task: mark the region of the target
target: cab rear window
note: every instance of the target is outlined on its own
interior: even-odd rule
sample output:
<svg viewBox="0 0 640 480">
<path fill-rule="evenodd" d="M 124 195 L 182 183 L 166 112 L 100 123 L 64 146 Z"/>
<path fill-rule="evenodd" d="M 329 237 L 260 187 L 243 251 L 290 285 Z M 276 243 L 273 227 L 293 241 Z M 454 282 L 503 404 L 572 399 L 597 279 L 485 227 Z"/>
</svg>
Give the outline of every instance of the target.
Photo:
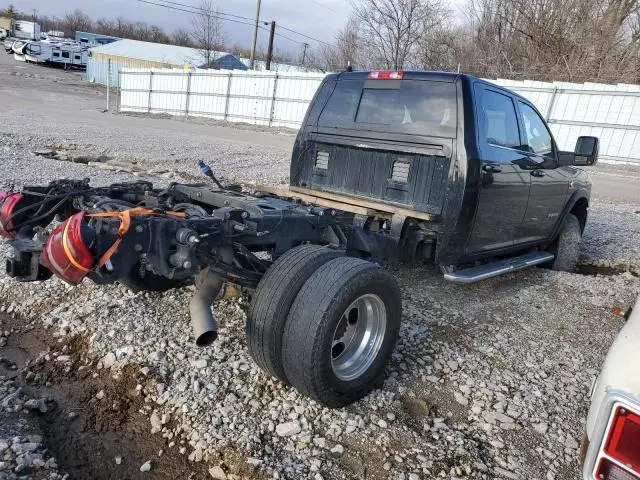
<svg viewBox="0 0 640 480">
<path fill-rule="evenodd" d="M 434 136 L 455 137 L 457 121 L 456 96 L 456 88 L 454 83 L 422 80 L 377 80 L 373 81 L 353 80 L 339 80 L 319 119 L 319 125 L 325 127 L 346 128 L 394 133 Z"/>
</svg>

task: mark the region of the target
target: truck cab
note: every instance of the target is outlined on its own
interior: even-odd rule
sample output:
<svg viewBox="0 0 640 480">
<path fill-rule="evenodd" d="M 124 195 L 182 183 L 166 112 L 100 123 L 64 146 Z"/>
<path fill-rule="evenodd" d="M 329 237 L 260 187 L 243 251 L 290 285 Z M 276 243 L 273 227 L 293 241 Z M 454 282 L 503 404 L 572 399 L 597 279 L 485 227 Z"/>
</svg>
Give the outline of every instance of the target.
<svg viewBox="0 0 640 480">
<path fill-rule="evenodd" d="M 535 249 L 551 250 L 569 214 L 576 218 L 581 234 L 586 223 L 591 184 L 588 176 L 578 165 L 593 165 L 597 162 L 598 138 L 580 137 L 574 153 L 561 152 L 543 116 L 530 101 L 508 90 L 469 75 L 451 73 L 390 71 L 386 72 L 346 72 L 327 76 L 313 99 L 295 143 L 291 164 L 291 190 L 367 202 L 378 202 L 401 208 L 405 218 L 396 220 L 399 244 L 418 245 L 421 254 L 444 266 L 454 266 Z M 408 241 L 406 236 L 419 234 L 419 241 Z M 388 230 L 393 235 L 393 222 Z"/>
</svg>

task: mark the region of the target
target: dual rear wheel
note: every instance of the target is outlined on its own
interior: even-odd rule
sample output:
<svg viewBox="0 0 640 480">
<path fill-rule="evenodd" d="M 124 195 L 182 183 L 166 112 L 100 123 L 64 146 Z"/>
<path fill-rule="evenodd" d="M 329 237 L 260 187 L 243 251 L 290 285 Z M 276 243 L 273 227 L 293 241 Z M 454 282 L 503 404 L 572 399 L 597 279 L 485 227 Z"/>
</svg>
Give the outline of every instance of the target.
<svg viewBox="0 0 640 480">
<path fill-rule="evenodd" d="M 340 407 L 356 401 L 381 384 L 385 368 L 397 340 L 401 314 L 400 292 L 394 277 L 369 261 L 344 256 L 342 252 L 318 246 L 304 245 L 291 250 L 277 260 L 265 275 L 256 290 L 247 318 L 246 331 L 249 350 L 256 363 L 268 373 L 291 385 L 320 403 L 332 407 Z"/>
</svg>

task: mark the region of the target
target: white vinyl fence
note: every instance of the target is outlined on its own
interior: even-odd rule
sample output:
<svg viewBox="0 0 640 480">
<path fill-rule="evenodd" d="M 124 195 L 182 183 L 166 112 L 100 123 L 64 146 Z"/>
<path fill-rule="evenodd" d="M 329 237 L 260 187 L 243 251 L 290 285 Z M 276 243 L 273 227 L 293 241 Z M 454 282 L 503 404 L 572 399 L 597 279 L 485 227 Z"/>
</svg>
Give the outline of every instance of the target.
<svg viewBox="0 0 640 480">
<path fill-rule="evenodd" d="M 125 112 L 166 113 L 179 116 L 199 116 L 234 122 L 240 122 L 278 127 L 299 128 L 309 103 L 323 78 L 324 74 L 196 70 L 186 71 L 175 69 L 140 69 L 124 68 L 119 73 L 120 97 L 119 110 Z M 579 135 L 592 135 L 600 138 L 600 157 L 602 161 L 640 163 L 640 85 L 577 84 L 562 82 L 511 81 L 499 79 L 490 81 L 515 91 L 531 101 L 546 118 L 561 149 L 572 151 Z"/>
<path fill-rule="evenodd" d="M 120 101 L 119 110 L 125 112 L 167 113 L 174 115 L 208 117 L 226 121 L 295 128 L 299 128 L 309 103 L 325 75 L 312 73 L 291 73 L 195 70 L 191 71 L 164 69 L 129 69 L 119 71 Z"/>
<path fill-rule="evenodd" d="M 640 163 L 640 85 L 619 84 L 615 85 L 588 83 L 580 84 L 561 82 L 513 81 L 500 79 L 491 81 L 516 92 L 531 101 L 546 118 L 560 149 L 573 151 L 577 138 L 582 135 L 597 136 L 600 140 L 600 161 L 610 162 Z"/>
</svg>

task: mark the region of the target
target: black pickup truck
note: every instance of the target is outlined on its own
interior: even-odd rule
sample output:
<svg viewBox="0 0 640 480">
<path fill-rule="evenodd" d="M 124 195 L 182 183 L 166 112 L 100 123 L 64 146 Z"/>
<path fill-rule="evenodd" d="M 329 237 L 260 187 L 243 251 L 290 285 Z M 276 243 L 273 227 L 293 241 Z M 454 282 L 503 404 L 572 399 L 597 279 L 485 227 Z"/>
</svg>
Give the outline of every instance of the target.
<svg viewBox="0 0 640 480">
<path fill-rule="evenodd" d="M 579 137 L 575 152 L 560 152 L 542 116 L 530 102 L 510 91 L 465 74 L 383 71 L 338 73 L 326 77 L 312 101 L 294 145 L 289 190 L 259 187 L 247 192 L 237 185 L 223 185 L 205 164 L 199 163 L 211 182 L 193 185 L 173 183 L 162 189 L 143 181 L 93 188 L 87 180 L 61 180 L 0 195 L 0 233 L 12 243 L 13 253 L 6 261 L 7 274 L 21 281 L 44 281 L 54 274 L 73 285 L 87 278 L 101 285 L 118 281 L 137 289 L 164 290 L 195 282 L 196 290 L 189 308 L 196 344 L 209 345 L 218 334 L 211 306 L 225 283 L 237 285 L 253 297 L 246 321 L 247 347 L 258 365 L 268 373 L 328 406 L 342 406 L 358 399 L 379 384 L 399 333 L 402 297 L 394 278 L 373 261 L 389 257 L 415 264 L 433 261 L 440 266 L 449 281 L 467 283 L 534 265 L 566 270 L 575 268 L 589 205 L 590 180 L 579 167 L 596 164 L 599 143 L 596 137 Z"/>
</svg>

